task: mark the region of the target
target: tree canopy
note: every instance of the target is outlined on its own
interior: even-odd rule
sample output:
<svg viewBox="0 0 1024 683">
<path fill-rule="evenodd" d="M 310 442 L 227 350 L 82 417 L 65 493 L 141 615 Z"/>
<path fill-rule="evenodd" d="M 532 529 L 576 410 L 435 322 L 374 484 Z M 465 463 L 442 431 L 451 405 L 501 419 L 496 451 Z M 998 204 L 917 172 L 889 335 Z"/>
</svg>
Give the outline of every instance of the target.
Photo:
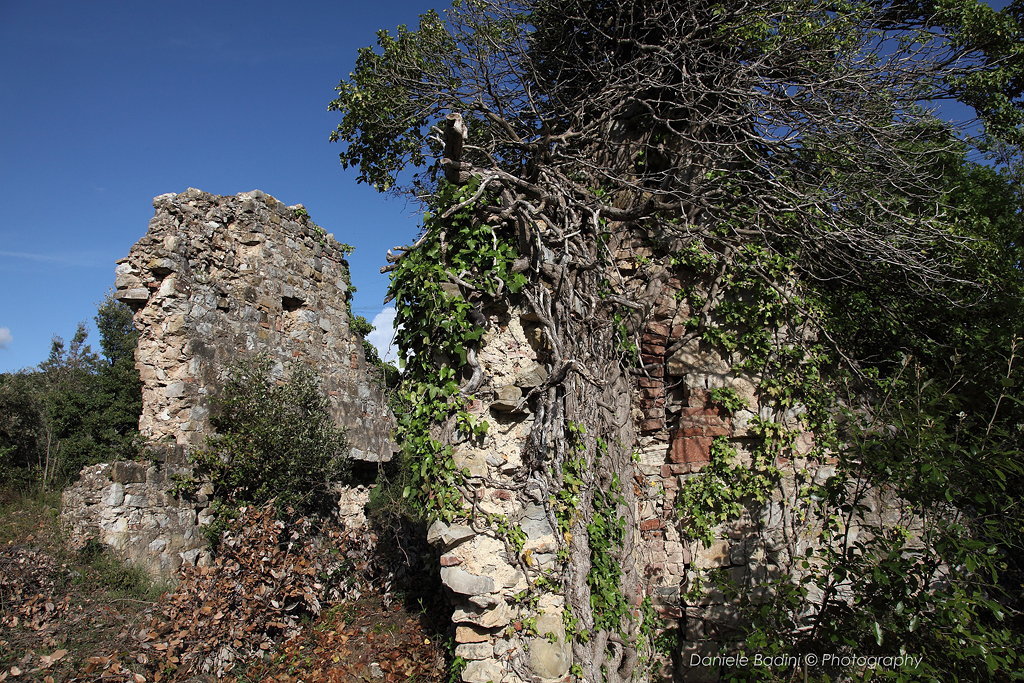
<svg viewBox="0 0 1024 683">
<path fill-rule="evenodd" d="M 743 353 L 773 405 L 761 433 L 767 449 L 788 438 L 775 425 L 795 411 L 816 436 L 816 453 L 840 453 L 839 473 L 812 493 L 826 518 L 851 520 L 871 486 L 882 486 L 909 501 L 934 534 L 923 550 L 883 529 L 855 550 L 840 526 L 829 530 L 801 585 L 782 580 L 768 601 L 746 595 L 751 641 L 782 651 L 809 651 L 817 642 L 880 648 L 901 636 L 934 655 L 919 675 L 947 680 L 995 679 L 1019 666 L 1021 513 L 1019 353 L 1021 199 L 1019 185 L 1024 124 L 1024 3 L 1016 0 L 1000 13 L 977 1 L 695 1 L 461 0 L 444 14 L 426 13 L 415 30 L 379 31 L 376 48 L 365 48 L 330 106 L 343 116 L 331 139 L 344 144 L 340 160 L 380 191 L 407 193 L 425 204 L 423 232 L 415 242 L 388 254 L 403 353 L 413 351 L 403 379 L 410 412 L 401 418 L 410 475 L 407 493 L 430 515 L 446 515 L 460 485 L 430 424 L 471 429 L 458 406 L 482 381 L 471 349 L 481 333 L 468 304 L 443 297 L 441 284 L 457 284 L 483 302 L 515 300 L 539 320 L 551 349 L 550 378 L 530 393 L 535 416 L 524 477 L 537 484 L 542 500 L 559 500 L 571 480 L 579 490 L 565 548 L 571 566 L 560 587 L 579 625 L 573 654 L 586 680 L 628 680 L 638 662 L 642 638 L 624 606 L 635 600 L 634 537 L 610 528 L 608 510 L 632 520 L 632 433 L 601 409 L 650 369 L 629 342 L 653 307 L 649 286 L 615 267 L 614 250 L 632 235 L 647 241 L 665 271 L 697 273 L 687 300 L 693 314 L 673 348 L 695 339 Z M 729 488 L 728 476 L 770 482 L 774 470 L 756 459 L 748 475 L 724 464 L 695 483 L 689 501 Z M 938 115 L 954 101 L 972 107 L 977 117 L 957 123 Z M 438 371 L 430 349 L 443 351 L 452 362 Z M 455 370 L 464 367 L 472 379 L 460 386 Z M 857 601 L 837 596 L 852 585 Z"/>
</svg>

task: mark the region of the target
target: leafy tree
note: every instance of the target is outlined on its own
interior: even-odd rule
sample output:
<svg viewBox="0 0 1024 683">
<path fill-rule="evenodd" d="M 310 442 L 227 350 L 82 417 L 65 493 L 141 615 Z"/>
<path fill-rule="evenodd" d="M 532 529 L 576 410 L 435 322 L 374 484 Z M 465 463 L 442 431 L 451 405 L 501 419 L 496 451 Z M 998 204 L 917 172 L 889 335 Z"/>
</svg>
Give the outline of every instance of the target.
<svg viewBox="0 0 1024 683">
<path fill-rule="evenodd" d="M 635 600 L 634 537 L 609 529 L 608 519 L 633 520 L 633 493 L 632 434 L 603 412 L 634 374 L 652 373 L 627 342 L 656 303 L 651 288 L 617 271 L 610 256 L 634 239 L 645 239 L 663 266 L 697 275 L 688 302 L 693 314 L 681 344 L 696 339 L 744 352 L 778 418 L 802 406 L 804 426 L 815 430 L 822 447 L 846 448 L 842 473 L 900 486 L 923 514 L 942 509 L 937 492 L 949 477 L 974 476 L 967 453 L 989 452 L 997 471 L 1012 479 L 1013 440 L 993 442 L 1010 397 L 999 397 L 994 420 L 961 429 L 949 400 L 911 414 L 906 407 L 927 404 L 926 380 L 910 382 L 899 351 L 920 355 L 924 376 L 939 371 L 938 360 L 962 349 L 986 368 L 971 391 L 985 397 L 998 355 L 1009 353 L 1014 321 L 994 303 L 1019 297 L 1019 208 L 975 202 L 1001 185 L 987 170 L 964 163 L 968 151 L 997 151 L 1004 160 L 1018 155 L 1024 114 L 1024 6 L 1017 0 L 1001 13 L 973 0 L 941 2 L 619 1 L 546 0 L 493 2 L 462 0 L 444 16 L 427 12 L 415 31 L 378 32 L 378 49 L 365 48 L 331 106 L 343 116 L 331 139 L 345 143 L 340 160 L 381 191 L 408 190 L 425 203 L 424 231 L 417 241 L 388 254 L 403 353 L 415 351 L 405 378 L 410 413 L 402 417 L 410 495 L 430 515 L 450 515 L 460 482 L 438 433 L 473 432 L 461 404 L 482 382 L 472 349 L 481 332 L 463 298 L 448 296 L 441 285 L 457 285 L 481 302 L 522 304 L 540 323 L 552 349 L 550 378 L 530 396 L 535 416 L 523 479 L 538 483 L 541 501 L 559 500 L 573 486 L 564 552 L 572 565 L 561 588 L 579 628 L 573 655 L 587 681 L 631 679 L 643 639 L 623 606 Z M 839 575 L 827 572 L 811 630 L 797 609 L 803 588 L 783 582 L 776 593 L 784 599 L 759 635 L 785 634 L 779 648 L 831 635 L 878 641 L 907 605 L 885 594 L 891 578 L 913 568 L 887 559 L 907 549 L 895 540 L 854 564 L 845 544 L 824 562 L 851 577 L 874 611 L 845 609 L 828 586 Z M 992 628 L 1001 602 L 977 596 L 974 569 L 955 577 L 945 598 L 926 587 L 914 596 L 950 607 L 934 623 L 930 648 L 955 648 L 932 673 L 938 677 L 998 676 L 1017 665 L 974 649 L 988 638 L 1010 653 L 1020 633 Z M 870 429 L 838 428 L 834 396 L 846 377 L 857 395 L 890 395 L 895 436 L 881 444 Z M 959 528 L 971 544 L 1005 558 L 1008 546 L 970 519 L 938 517 L 939 534 L 926 563 L 967 557 L 949 545 Z M 936 118 L 932 102 L 956 98 L 977 108 L 983 135 Z M 980 520 L 1009 505 L 1011 494 L 980 485 L 956 491 L 954 508 L 975 498 Z M 964 368 L 953 363 L 933 389 L 959 387 Z M 816 332 L 781 348 L 772 339 L 802 326 Z M 765 425 L 765 447 L 785 442 L 777 426 Z M 871 465 L 860 449 L 913 470 Z M 830 505 L 858 507 L 835 493 Z M 456 377 L 464 367 L 471 379 L 460 387 Z"/>
<path fill-rule="evenodd" d="M 46 391 L 44 399 L 45 433 L 45 459 L 43 463 L 42 482 L 45 489 L 58 475 L 69 476 L 83 465 L 91 461 L 96 443 L 93 435 L 97 426 L 97 405 L 95 387 L 95 374 L 100 359 L 86 342 L 88 331 L 85 323 L 81 321 L 68 347 L 60 336 L 54 335 L 49 356 L 39 367 L 45 383 Z"/>
<path fill-rule="evenodd" d="M 102 410 L 99 419 L 101 424 L 97 439 L 113 452 L 113 457 L 130 459 L 138 454 L 138 424 L 142 409 L 142 383 L 135 365 L 134 355 L 139 332 L 134 328 L 131 309 L 116 299 L 109 292 L 104 301 L 100 304 L 95 318 L 103 354 L 98 370 L 97 389 L 101 396 Z"/>
<path fill-rule="evenodd" d="M 48 358 L 35 370 L 0 376 L 0 400 L 3 404 L 5 418 L 0 429 L 0 448 L 6 452 L 6 465 L 18 469 L 10 475 L 24 479 L 32 469 L 43 486 L 59 485 L 75 477 L 83 466 L 98 462 L 135 457 L 138 453 L 137 425 L 141 409 L 141 382 L 134 366 L 134 350 L 138 333 L 133 327 L 130 309 L 108 296 L 98 307 L 96 319 L 101 339 L 102 358 L 87 345 L 88 329 L 83 321 L 69 344 L 55 334 Z"/>
<path fill-rule="evenodd" d="M 330 501 L 331 485 L 344 479 L 349 469 L 348 450 L 344 432 L 334 424 L 327 399 L 321 392 L 312 370 L 305 367 L 293 368 L 287 383 L 277 381 L 273 374 L 273 364 L 268 357 L 256 357 L 240 361 L 230 369 L 214 402 L 211 423 L 217 432 L 194 456 L 198 477 L 208 477 L 213 484 L 215 498 L 228 509 L 250 504 L 261 505 L 273 499 L 281 513 L 290 507 L 301 513 L 323 512 Z"/>
<path fill-rule="evenodd" d="M 0 484 L 12 486 L 24 479 L 28 470 L 39 463 L 40 443 L 44 442 L 45 428 L 43 418 L 42 393 L 38 375 L 30 372 L 0 373 Z"/>
</svg>

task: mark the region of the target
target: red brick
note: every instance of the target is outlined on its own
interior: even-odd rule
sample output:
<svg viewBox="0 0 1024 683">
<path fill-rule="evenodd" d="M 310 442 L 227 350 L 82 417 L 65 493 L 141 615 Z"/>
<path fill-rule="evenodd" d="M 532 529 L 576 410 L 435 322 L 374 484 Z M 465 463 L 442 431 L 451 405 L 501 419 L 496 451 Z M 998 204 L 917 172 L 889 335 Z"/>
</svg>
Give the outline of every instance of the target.
<svg viewBox="0 0 1024 683">
<path fill-rule="evenodd" d="M 670 330 L 669 326 L 653 321 L 646 325 L 647 334 L 658 336 L 662 338 L 667 338 L 670 334 Z"/>
<path fill-rule="evenodd" d="M 445 567 L 454 566 L 458 565 L 462 563 L 462 559 L 454 555 L 448 554 L 440 556 L 440 566 Z"/>
<path fill-rule="evenodd" d="M 663 396 L 658 398 L 642 398 L 640 401 L 640 406 L 642 409 L 657 408 L 663 408 L 665 404 L 665 400 Z"/>
<path fill-rule="evenodd" d="M 641 522 L 640 525 L 640 531 L 651 531 L 660 529 L 662 525 L 662 519 L 649 519 Z"/>
<path fill-rule="evenodd" d="M 658 399 L 664 397 L 664 388 L 660 386 L 659 387 L 643 388 L 641 390 L 641 397 L 644 399 Z"/>
<path fill-rule="evenodd" d="M 720 417 L 720 409 L 717 407 L 691 406 L 682 408 L 682 414 L 688 416 L 698 416 L 702 418 L 713 417 Z"/>
<path fill-rule="evenodd" d="M 715 436 L 728 436 L 732 434 L 732 430 L 729 424 L 723 422 L 716 425 L 706 425 L 704 428 L 704 432 L 706 436 L 714 437 Z"/>
<path fill-rule="evenodd" d="M 673 432 L 673 437 L 676 438 L 699 437 L 705 435 L 703 426 L 697 425 L 692 425 L 690 426 L 683 427 Z"/>
<path fill-rule="evenodd" d="M 661 466 L 660 474 L 663 479 L 667 480 L 671 480 L 673 476 L 673 473 L 670 465 L 666 464 Z"/>
<path fill-rule="evenodd" d="M 659 378 L 664 377 L 665 371 L 664 364 L 659 364 L 646 368 L 647 373 L 653 377 Z"/>
<path fill-rule="evenodd" d="M 665 353 L 666 347 L 663 345 L 657 345 L 652 343 L 644 342 L 641 349 L 642 354 L 649 356 L 655 356 L 659 358 L 663 358 Z"/>
<path fill-rule="evenodd" d="M 662 429 L 664 425 L 664 419 L 652 419 L 641 422 L 640 427 L 641 431 L 656 431 Z"/>
<path fill-rule="evenodd" d="M 636 380 L 639 387 L 646 388 L 664 388 L 664 381 L 660 379 L 656 379 L 645 377 L 640 377 Z"/>
<path fill-rule="evenodd" d="M 668 339 L 668 337 L 664 335 L 651 333 L 652 332 L 646 332 L 642 338 L 642 342 L 645 344 L 665 345 Z"/>
<path fill-rule="evenodd" d="M 664 359 L 663 355 L 659 355 L 643 353 L 641 355 L 641 360 L 645 365 L 656 364 L 663 364 L 665 359 Z"/>
<path fill-rule="evenodd" d="M 709 437 L 681 437 L 673 440 L 671 446 L 669 459 L 671 463 L 684 463 L 707 462 L 709 461 L 712 439 Z"/>
</svg>

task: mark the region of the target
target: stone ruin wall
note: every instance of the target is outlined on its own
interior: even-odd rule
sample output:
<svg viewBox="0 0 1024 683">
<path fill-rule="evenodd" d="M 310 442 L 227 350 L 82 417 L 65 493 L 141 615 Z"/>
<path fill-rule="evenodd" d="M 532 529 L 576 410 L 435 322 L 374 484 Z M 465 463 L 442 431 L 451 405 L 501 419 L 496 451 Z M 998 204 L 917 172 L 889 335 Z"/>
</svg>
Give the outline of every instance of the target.
<svg viewBox="0 0 1024 683">
<path fill-rule="evenodd" d="M 69 495 L 64 512 L 79 534 L 93 533 L 158 571 L 204 560 L 201 547 L 191 545 L 206 519 L 204 490 L 190 508 L 177 508 L 166 496 L 166 479 L 181 465 L 184 452 L 208 433 L 209 401 L 224 363 L 246 352 L 269 352 L 280 370 L 295 358 L 321 369 L 338 420 L 348 425 L 355 457 L 389 459 L 391 421 L 373 384 L 366 380 L 361 345 L 347 330 L 345 262 L 335 243 L 295 210 L 260 192 L 220 198 L 191 189 L 184 194 L 158 196 L 149 232 L 117 266 L 117 296 L 135 309 L 135 320 L 142 333 L 136 360 L 146 389 L 141 427 L 149 439 L 165 444 L 159 462 L 146 466 L 120 464 L 96 466 Z M 655 302 L 637 333 L 644 372 L 613 406 L 618 423 L 628 423 L 637 455 L 635 483 L 640 595 L 651 597 L 658 613 L 681 632 L 682 650 L 673 662 L 663 662 L 654 676 L 690 682 L 718 681 L 719 670 L 687 665 L 691 653 L 715 654 L 735 643 L 738 615 L 722 593 L 713 590 L 691 604 L 685 594 L 708 571 L 721 570 L 736 584 L 755 586 L 770 576 L 795 576 L 804 549 L 816 536 L 815 522 L 800 521 L 797 471 L 821 482 L 835 471 L 833 463 L 808 460 L 814 435 L 803 433 L 787 456 L 776 462 L 785 474 L 782 484 L 756 519 L 744 518 L 719 530 L 711 547 L 686 541 L 676 504 L 679 488 L 709 462 L 712 439 L 727 436 L 743 461 L 753 445 L 747 426 L 755 416 L 797 427 L 797 415 L 774 416 L 757 394 L 759 378 L 732 371 L 740 360 L 695 341 L 671 352 L 691 315 L 678 276 L 656 265 L 639 266 L 655 256 L 642 240 L 620 244 L 616 263 L 627 278 Z M 428 539 L 440 552 L 441 577 L 453 597 L 456 654 L 468 662 L 461 678 L 468 683 L 566 680 L 573 659 L 563 624 L 564 599 L 555 592 L 542 593 L 534 606 L 518 604 L 515 597 L 543 572 L 557 571 L 555 528 L 541 503 L 519 499 L 511 476 L 523 465 L 521 452 L 535 416 L 516 407 L 520 397 L 547 378 L 545 341 L 537 320 L 519 309 L 493 309 L 477 357 L 488 380 L 468 409 L 490 425 L 484 442 L 454 443 L 454 462 L 470 474 L 467 504 L 477 511 L 471 523 L 433 524 Z M 526 541 L 519 556 L 510 553 L 499 532 L 484 522 L 487 514 L 504 516 L 523 531 Z M 732 415 L 709 404 L 708 391 L 731 386 L 747 405 Z M 358 524 L 368 492 L 362 488 L 343 494 L 342 513 Z M 895 524 L 901 509 L 880 498 L 874 502 L 878 519 Z"/>
<path fill-rule="evenodd" d="M 349 330 L 347 264 L 340 244 L 310 220 L 301 204 L 289 207 L 259 190 L 230 197 L 190 189 L 179 195 L 167 194 L 154 198 L 155 214 L 148 231 L 116 265 L 116 298 L 131 306 L 140 335 L 135 359 L 143 384 L 143 409 L 139 427 L 155 459 L 149 463 L 114 463 L 85 468 L 78 483 L 65 492 L 63 517 L 77 542 L 93 536 L 161 576 L 169 576 L 183 563 L 201 563 L 208 557 L 200 527 L 209 521 L 207 485 L 195 493 L 190 502 L 169 496 L 173 475 L 186 473 L 188 449 L 201 445 L 210 431 L 210 401 L 228 364 L 256 352 L 266 354 L 274 361 L 274 374 L 282 379 L 293 362 L 307 364 L 317 370 L 337 424 L 346 428 L 353 459 L 371 462 L 389 461 L 394 449 L 389 439 L 393 420 L 377 381 L 367 369 L 361 340 Z M 368 492 L 360 487 L 342 490 L 339 514 L 347 523 L 359 523 Z"/>
<path fill-rule="evenodd" d="M 655 300 L 637 334 L 644 373 L 635 377 L 632 391 L 625 387 L 614 409 L 616 420 L 634 434 L 637 552 L 635 556 L 643 596 L 648 596 L 669 627 L 679 629 L 681 648 L 673 661 L 660 661 L 653 678 L 699 683 L 719 681 L 719 669 L 689 665 L 691 654 L 715 655 L 737 645 L 739 613 L 720 590 L 712 590 L 688 604 L 686 592 L 712 571 L 724 572 L 735 585 L 756 587 L 772 576 L 798 577 L 804 550 L 817 538 L 821 526 L 797 500 L 801 480 L 821 483 L 835 472 L 835 461 L 808 458 L 815 442 L 810 432 L 801 433 L 788 453 L 777 460 L 783 481 L 756 518 L 746 517 L 716 529 L 716 541 L 709 547 L 687 540 L 675 502 L 681 486 L 709 463 L 713 438 L 726 437 L 737 450 L 740 463 L 750 464 L 754 443 L 748 427 L 755 416 L 799 429 L 797 414 L 775 415 L 757 393 L 758 378 L 733 371 L 742 358 L 721 353 L 696 340 L 672 352 L 670 346 L 682 338 L 691 312 L 680 292 L 684 284 L 667 269 L 655 265 L 636 280 L 638 292 Z M 440 550 L 441 577 L 454 601 L 455 654 L 468 662 L 461 679 L 467 683 L 567 682 L 573 656 L 563 625 L 564 598 L 557 592 L 542 593 L 535 606 L 523 606 L 515 598 L 543 573 L 550 573 L 553 585 L 559 585 L 556 526 L 540 501 L 524 501 L 512 476 L 523 464 L 521 454 L 535 416 L 526 408 L 516 411 L 519 398 L 547 377 L 545 340 L 536 318 L 522 310 L 493 310 L 477 356 L 487 381 L 468 409 L 489 426 L 483 442 L 454 442 L 454 464 L 470 474 L 466 506 L 476 511 L 468 523 L 434 523 L 427 539 Z M 616 256 L 620 271 L 628 277 L 653 255 L 641 239 L 621 246 Z M 487 515 L 502 515 L 523 531 L 526 540 L 518 557 L 511 553 L 496 525 L 487 525 Z M 878 496 L 870 502 L 876 522 L 908 524 L 899 505 Z M 731 414 L 711 404 L 709 390 L 731 386 L 747 406 Z"/>
<path fill-rule="evenodd" d="M 167 194 L 154 198 L 155 215 L 146 234 L 116 266 L 116 298 L 133 308 L 135 326 L 141 331 L 135 359 L 143 384 L 143 409 L 139 430 L 148 441 L 182 451 L 201 444 L 209 432 L 210 401 L 228 364 L 251 354 L 267 354 L 274 363 L 274 374 L 282 378 L 291 363 L 306 363 L 317 370 L 337 424 L 347 427 L 353 458 L 370 461 L 389 460 L 393 449 L 389 439 L 391 420 L 381 391 L 367 371 L 361 340 L 350 331 L 347 306 L 349 282 L 342 246 L 309 219 L 301 205 L 288 206 L 259 190 L 234 196 L 215 196 L 192 188 L 179 195 Z"/>
<path fill-rule="evenodd" d="M 64 491 L 62 505 L 62 521 L 70 536 L 73 547 L 80 548 L 90 537 L 111 547 L 131 562 L 146 569 L 154 577 L 170 579 L 181 566 L 206 566 L 212 560 L 201 528 L 214 520 L 210 505 L 211 484 L 204 485 L 186 500 L 175 497 L 171 492 L 174 475 L 190 473 L 189 468 L 157 461 L 144 463 L 119 461 L 84 467 L 77 483 Z M 369 497 L 369 489 L 361 486 L 337 488 L 339 521 L 349 529 L 363 528 L 366 524 L 364 509 Z"/>
</svg>

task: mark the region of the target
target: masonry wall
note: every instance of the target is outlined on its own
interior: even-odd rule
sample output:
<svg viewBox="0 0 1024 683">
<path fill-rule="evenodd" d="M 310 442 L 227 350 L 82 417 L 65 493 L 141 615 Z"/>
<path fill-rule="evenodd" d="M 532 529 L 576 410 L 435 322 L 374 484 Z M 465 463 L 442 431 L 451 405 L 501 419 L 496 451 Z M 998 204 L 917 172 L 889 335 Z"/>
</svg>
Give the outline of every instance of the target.
<svg viewBox="0 0 1024 683">
<path fill-rule="evenodd" d="M 252 354 L 266 354 L 274 362 L 273 374 L 283 379 L 294 364 L 313 366 L 328 396 L 335 422 L 346 429 L 353 459 L 372 462 L 390 460 L 393 449 L 389 436 L 393 421 L 377 379 L 366 366 L 361 340 L 350 331 L 348 314 L 349 282 L 342 246 L 309 219 L 302 205 L 288 206 L 260 191 L 219 197 L 191 188 L 180 195 L 168 194 L 154 198 L 155 214 L 148 231 L 116 265 L 116 298 L 131 306 L 140 336 L 135 356 L 143 387 L 143 409 L 139 427 L 155 459 L 147 463 L 118 462 L 87 467 L 64 495 L 63 516 L 74 544 L 96 538 L 157 575 L 169 577 L 183 564 L 203 564 L 209 557 L 200 527 L 209 521 L 209 484 L 178 498 L 171 494 L 175 474 L 188 474 L 188 450 L 202 444 L 210 431 L 211 401 L 229 364 Z M 366 489 L 340 490 L 339 517 L 347 524 L 362 524 Z"/>
<path fill-rule="evenodd" d="M 680 650 L 654 667 L 654 678 L 692 683 L 719 681 L 720 669 L 690 665 L 691 654 L 714 655 L 742 645 L 738 610 L 720 590 L 705 590 L 696 598 L 689 598 L 690 590 L 717 572 L 737 586 L 757 587 L 776 577 L 799 578 L 805 549 L 819 536 L 821 524 L 800 498 L 803 484 L 822 483 L 836 472 L 834 458 L 813 457 L 814 436 L 800 430 L 798 410 L 776 415 L 758 393 L 759 377 L 736 370 L 743 358 L 686 338 L 686 322 L 693 315 L 681 291 L 696 284 L 660 265 L 644 239 L 618 244 L 617 266 L 630 284 L 625 296 L 654 302 L 637 321 L 636 337 L 640 344 L 640 362 L 630 386 L 618 387 L 620 400 L 615 402 L 616 423 L 631 422 L 634 435 L 637 551 L 635 558 L 641 582 L 639 595 L 649 597 L 669 628 L 678 629 Z M 489 425 L 485 439 L 453 443 L 455 465 L 470 474 L 464 493 L 466 506 L 475 510 L 470 523 L 435 523 L 427 539 L 439 549 L 442 581 L 448 586 L 454 603 L 456 654 L 469 662 L 461 676 L 466 683 L 566 680 L 573 657 L 563 626 L 564 598 L 555 591 L 542 594 L 534 606 L 516 600 L 531 581 L 552 570 L 551 585 L 559 585 L 555 524 L 542 503 L 527 501 L 520 493 L 523 483 L 513 478 L 522 466 L 522 453 L 535 418 L 528 407 L 518 407 L 519 398 L 546 378 L 548 356 L 538 322 L 522 310 L 493 308 L 477 355 L 487 381 L 468 408 Z M 749 428 L 755 416 L 798 432 L 792 446 L 776 458 L 782 479 L 763 506 L 752 505 L 741 519 L 715 528 L 715 541 L 709 546 L 689 540 L 678 498 L 680 489 L 709 464 L 713 439 L 723 436 L 736 449 L 738 464 L 749 464 L 756 441 Z M 867 501 L 873 510 L 869 522 L 913 526 L 900 503 L 878 491 Z M 733 388 L 745 406 L 731 413 L 713 404 L 709 392 L 721 387 Z M 504 540 L 505 532 L 487 520 L 501 516 L 524 533 L 525 543 L 518 555 Z M 778 330 L 777 341 L 781 346 L 810 333 L 805 329 Z"/>
<path fill-rule="evenodd" d="M 392 423 L 380 389 L 368 372 L 360 339 L 350 331 L 347 305 L 349 294 L 347 267 L 341 245 L 309 219 L 302 205 L 288 206 L 259 190 L 234 196 L 215 196 L 192 188 L 181 194 L 167 194 L 154 198 L 156 213 L 146 234 L 116 266 L 116 298 L 131 306 L 140 336 L 135 359 L 144 387 L 140 432 L 152 443 L 180 453 L 201 443 L 210 431 L 211 398 L 226 367 L 234 360 L 256 353 L 266 354 L 275 362 L 274 373 L 283 378 L 290 364 L 307 364 L 315 367 L 330 398 L 332 412 L 338 424 L 347 427 L 353 458 L 372 461 L 389 460 L 393 449 L 388 437 Z"/>
<path fill-rule="evenodd" d="M 210 520 L 208 489 L 202 489 L 188 500 L 177 499 L 170 492 L 174 475 L 189 472 L 184 467 L 162 463 L 113 462 L 84 467 L 77 483 L 67 488 L 63 494 L 62 518 L 73 546 L 83 546 L 88 539 L 95 539 L 115 549 L 132 562 L 148 569 L 153 575 L 168 578 L 182 565 L 201 566 L 209 564 L 210 556 L 200 527 Z"/>
<path fill-rule="evenodd" d="M 63 492 L 62 519 L 72 547 L 81 548 L 91 538 L 114 549 L 131 562 L 146 569 L 154 577 L 173 579 L 180 566 L 206 566 L 211 560 L 202 527 L 214 520 L 210 505 L 211 484 L 205 484 L 181 497 L 173 493 L 175 475 L 191 474 L 187 467 L 158 461 L 145 463 L 121 461 L 94 465 L 83 469 L 78 481 Z M 367 525 L 364 510 L 370 493 L 365 486 L 338 486 L 338 516 L 339 522 L 352 531 Z"/>
</svg>

